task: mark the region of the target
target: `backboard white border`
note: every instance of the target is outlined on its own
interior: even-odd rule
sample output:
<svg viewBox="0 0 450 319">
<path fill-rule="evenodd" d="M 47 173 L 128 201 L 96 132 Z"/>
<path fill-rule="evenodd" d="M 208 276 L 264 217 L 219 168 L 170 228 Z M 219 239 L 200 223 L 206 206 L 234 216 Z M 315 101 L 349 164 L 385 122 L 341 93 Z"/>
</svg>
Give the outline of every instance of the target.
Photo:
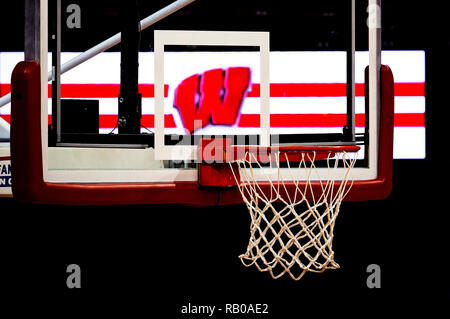
<svg viewBox="0 0 450 319">
<path fill-rule="evenodd" d="M 270 89 L 269 32 L 264 32 L 211 31 L 180 31 L 154 30 L 154 45 L 155 55 L 154 59 L 155 85 L 155 160 L 197 160 L 197 146 L 177 146 L 165 145 L 164 138 L 164 45 L 190 45 L 213 46 L 244 46 L 259 47 L 260 65 L 260 125 L 261 129 L 260 136 L 260 145 L 265 146 L 270 146 Z"/>
</svg>

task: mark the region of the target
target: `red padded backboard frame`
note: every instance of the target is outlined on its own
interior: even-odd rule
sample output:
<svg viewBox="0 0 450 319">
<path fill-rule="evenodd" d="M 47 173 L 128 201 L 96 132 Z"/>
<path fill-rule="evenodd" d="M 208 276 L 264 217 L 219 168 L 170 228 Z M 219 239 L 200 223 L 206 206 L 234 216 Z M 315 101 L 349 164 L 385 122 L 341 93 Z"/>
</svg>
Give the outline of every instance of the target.
<svg viewBox="0 0 450 319">
<path fill-rule="evenodd" d="M 18 64 L 13 71 L 11 90 L 12 98 L 11 121 L 11 144 L 12 190 L 14 198 L 20 201 L 38 203 L 68 205 L 101 205 L 144 204 L 179 204 L 197 206 L 205 206 L 237 204 L 242 202 L 241 196 L 237 188 L 218 189 L 202 188 L 195 182 L 159 183 L 84 184 L 70 183 L 53 183 L 45 182 L 43 178 L 41 127 L 40 65 L 34 61 L 25 61 Z M 381 73 L 381 106 L 378 179 L 363 181 L 355 181 L 352 189 L 345 199 L 347 201 L 361 201 L 383 199 L 389 196 L 392 188 L 394 95 L 394 82 L 392 72 L 388 66 L 382 66 Z M 261 189 L 269 191 L 270 183 L 260 183 Z M 317 183 L 313 183 L 313 188 L 319 192 L 321 186 Z M 294 191 L 293 183 L 288 185 L 288 191 Z"/>
</svg>

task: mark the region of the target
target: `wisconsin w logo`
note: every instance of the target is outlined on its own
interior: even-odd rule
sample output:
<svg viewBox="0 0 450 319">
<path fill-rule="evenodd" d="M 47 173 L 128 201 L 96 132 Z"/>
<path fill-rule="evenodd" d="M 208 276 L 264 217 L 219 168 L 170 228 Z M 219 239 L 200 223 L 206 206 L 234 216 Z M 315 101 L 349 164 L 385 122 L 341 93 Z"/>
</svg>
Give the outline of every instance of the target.
<svg viewBox="0 0 450 319">
<path fill-rule="evenodd" d="M 196 74 L 184 80 L 175 90 L 174 105 L 178 110 L 184 126 L 189 133 L 193 133 L 196 130 L 204 127 L 209 124 L 220 125 L 232 125 L 236 122 L 242 102 L 250 84 L 250 69 L 246 67 L 233 67 L 226 70 L 219 69 L 215 69 L 205 72 L 201 75 Z"/>
</svg>

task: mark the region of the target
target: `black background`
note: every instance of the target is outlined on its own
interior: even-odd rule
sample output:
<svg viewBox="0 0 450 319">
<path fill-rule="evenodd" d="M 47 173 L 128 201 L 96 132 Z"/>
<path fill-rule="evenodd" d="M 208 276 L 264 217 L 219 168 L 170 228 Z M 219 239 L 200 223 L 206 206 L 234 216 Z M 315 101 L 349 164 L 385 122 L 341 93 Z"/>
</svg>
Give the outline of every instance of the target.
<svg viewBox="0 0 450 319">
<path fill-rule="evenodd" d="M 0 285 L 2 292 L 0 312 L 13 311 L 17 318 L 27 314 L 64 318 L 78 315 L 103 317 L 120 313 L 127 318 L 141 317 L 158 318 L 205 318 L 199 315 L 185 316 L 180 315 L 181 306 L 188 304 L 222 306 L 226 303 L 269 303 L 269 315 L 254 318 L 300 318 L 310 313 L 320 318 L 335 314 L 364 317 L 376 314 L 405 314 L 423 309 L 431 314 L 450 301 L 448 206 L 446 201 L 448 185 L 447 144 L 449 28 L 444 10 L 436 2 L 385 0 L 383 4 L 383 49 L 411 49 L 426 50 L 427 81 L 426 92 L 427 158 L 423 160 L 394 160 L 394 190 L 387 200 L 343 204 L 337 223 L 334 244 L 336 259 L 342 268 L 319 274 L 307 274 L 299 283 L 286 278 L 272 280 L 268 274 L 243 266 L 237 256 L 245 251 L 248 238 L 249 217 L 245 206 L 198 208 L 172 205 L 163 206 L 66 207 L 20 204 L 10 199 L 0 200 L 1 277 Z M 236 17 L 245 14 L 254 18 L 236 25 L 236 29 L 256 29 L 261 17 L 284 31 L 295 28 L 296 12 L 276 2 L 258 1 L 258 9 L 269 14 L 256 13 L 253 1 L 206 2 L 200 0 L 189 9 L 157 24 L 155 28 L 188 28 L 193 16 L 196 20 L 196 25 L 207 29 L 214 17 L 212 11 L 225 9 Z M 0 18 L 0 51 L 23 51 L 23 4 L 17 2 L 2 3 Z M 316 29 L 297 49 L 314 50 L 327 41 L 331 48 L 339 49 L 340 39 L 330 35 L 328 30 Z M 99 33 L 71 35 L 81 43 L 66 44 L 65 50 L 90 47 L 114 33 L 99 26 Z M 73 263 L 81 266 L 82 289 L 67 289 L 66 284 L 66 266 Z M 381 265 L 381 289 L 367 289 L 367 267 L 371 264 Z M 301 15 L 307 17 L 324 17 L 317 3 L 328 4 L 332 1 L 302 2 Z M 92 2 L 73 0 L 81 5 L 83 14 L 99 14 Z M 152 1 L 143 11 L 143 16 L 165 6 L 170 1 Z M 151 49 L 151 38 L 143 35 L 142 50 Z M 271 45 L 282 49 L 286 42 L 279 40 Z M 335 10 L 336 5 L 325 6 L 327 13 Z M 119 14 L 112 8 L 108 14 L 113 17 Z M 242 315 L 224 318 L 241 318 L 252 317 Z"/>
</svg>

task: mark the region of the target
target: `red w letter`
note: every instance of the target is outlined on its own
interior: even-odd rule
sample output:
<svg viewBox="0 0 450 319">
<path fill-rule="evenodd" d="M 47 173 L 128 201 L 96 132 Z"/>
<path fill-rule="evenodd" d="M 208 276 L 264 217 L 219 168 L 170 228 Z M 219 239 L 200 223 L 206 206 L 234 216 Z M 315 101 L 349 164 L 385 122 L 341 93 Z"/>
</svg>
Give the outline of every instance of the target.
<svg viewBox="0 0 450 319">
<path fill-rule="evenodd" d="M 216 69 L 204 72 L 203 75 L 194 75 L 184 80 L 175 90 L 174 105 L 179 111 L 184 126 L 189 133 L 191 133 L 200 128 L 204 127 L 210 123 L 217 125 L 232 125 L 236 122 L 240 107 L 250 83 L 250 69 L 246 67 L 234 67 L 226 70 Z"/>
</svg>

